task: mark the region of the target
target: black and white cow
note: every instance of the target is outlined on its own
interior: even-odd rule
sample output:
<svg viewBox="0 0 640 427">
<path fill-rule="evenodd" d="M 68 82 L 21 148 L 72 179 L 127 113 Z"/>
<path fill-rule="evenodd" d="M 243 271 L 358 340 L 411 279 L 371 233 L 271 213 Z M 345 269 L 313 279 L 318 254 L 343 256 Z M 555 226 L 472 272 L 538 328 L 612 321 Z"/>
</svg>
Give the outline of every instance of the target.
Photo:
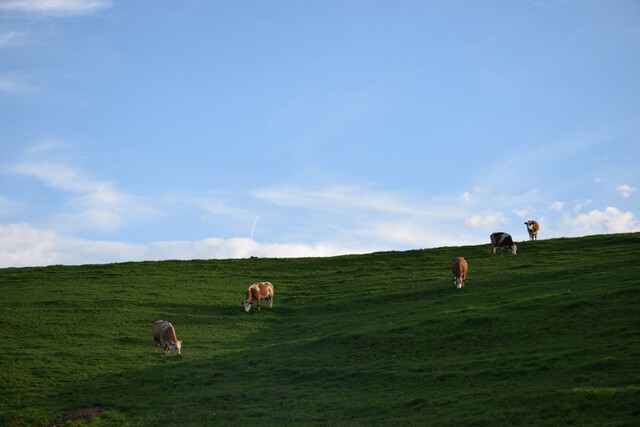
<svg viewBox="0 0 640 427">
<path fill-rule="evenodd" d="M 504 248 L 509 249 L 510 253 L 514 255 L 516 254 L 517 248 L 516 244 L 513 242 L 512 237 L 508 233 L 502 232 L 496 232 L 490 235 L 493 255 L 494 254 L 495 256 L 497 248 L 503 249 Z"/>
</svg>

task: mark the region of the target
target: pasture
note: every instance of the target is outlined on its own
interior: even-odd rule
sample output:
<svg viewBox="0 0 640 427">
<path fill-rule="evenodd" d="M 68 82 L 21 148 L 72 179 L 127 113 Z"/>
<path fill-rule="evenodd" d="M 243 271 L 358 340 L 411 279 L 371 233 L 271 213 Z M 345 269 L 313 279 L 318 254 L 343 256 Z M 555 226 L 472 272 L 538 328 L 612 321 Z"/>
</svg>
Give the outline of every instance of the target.
<svg viewBox="0 0 640 427">
<path fill-rule="evenodd" d="M 324 258 L 167 261 L 95 265 L 0 269 L 0 334 L 2 338 L 0 381 L 0 426 L 34 426 L 73 420 L 97 426 L 243 425 L 264 424 L 491 426 L 534 425 L 640 425 L 640 233 L 519 242 L 516 257 L 504 252 L 493 257 L 489 244 Z M 155 319 L 171 320 L 183 345 L 181 357 L 154 353 L 151 327 Z M 275 285 L 274 308 L 243 312 L 242 302 L 248 285 L 266 279 Z M 464 256 L 470 264 L 466 288 L 454 290 L 450 267 L 453 256 Z"/>
</svg>

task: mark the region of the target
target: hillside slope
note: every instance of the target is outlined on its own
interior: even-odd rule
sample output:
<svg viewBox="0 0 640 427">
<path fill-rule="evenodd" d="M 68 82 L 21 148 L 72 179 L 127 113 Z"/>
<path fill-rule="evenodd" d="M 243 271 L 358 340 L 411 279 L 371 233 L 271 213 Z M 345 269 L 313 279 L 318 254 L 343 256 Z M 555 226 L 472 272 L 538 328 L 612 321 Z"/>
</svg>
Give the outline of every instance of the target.
<svg viewBox="0 0 640 427">
<path fill-rule="evenodd" d="M 94 408 L 91 425 L 197 425 L 262 423 L 266 424 L 471 425 L 638 425 L 640 421 L 640 291 L 639 284 L 640 233 L 520 242 L 518 255 L 491 255 L 489 245 L 367 254 L 327 258 L 170 261 L 0 270 L 0 328 L 4 350 L 0 356 L 0 425 L 40 425 Z M 183 344 L 183 356 L 170 358 L 153 351 L 151 324 L 160 318 L 172 321 Z M 274 282 L 276 294 L 273 309 L 244 313 L 241 306 L 247 286 L 262 279 Z M 464 256 L 471 265 L 466 289 L 454 290 L 449 269 L 452 256 Z"/>
</svg>

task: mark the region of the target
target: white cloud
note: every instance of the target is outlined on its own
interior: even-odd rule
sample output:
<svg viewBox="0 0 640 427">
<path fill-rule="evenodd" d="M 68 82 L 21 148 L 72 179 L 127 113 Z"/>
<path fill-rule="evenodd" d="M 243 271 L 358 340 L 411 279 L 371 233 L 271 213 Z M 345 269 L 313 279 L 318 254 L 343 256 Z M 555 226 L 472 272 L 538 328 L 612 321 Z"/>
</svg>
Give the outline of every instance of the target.
<svg viewBox="0 0 640 427">
<path fill-rule="evenodd" d="M 35 228 L 25 223 L 18 224 L 0 225 L 0 267 L 38 266 L 60 264 L 101 263 L 140 259 L 139 255 L 143 252 L 143 248 L 135 245 L 117 242 L 106 242 L 82 240 L 71 236 L 62 235 L 54 231 Z"/>
<path fill-rule="evenodd" d="M 260 243 L 248 238 L 234 238 L 228 239 L 212 238 L 196 241 L 180 241 L 152 243 L 146 247 L 146 253 L 154 259 L 204 259 L 245 258 L 253 256 L 262 257 L 308 257 L 337 255 L 358 252 L 362 250 L 349 250 L 339 245 L 328 243 L 305 244 L 285 243 Z"/>
<path fill-rule="evenodd" d="M 5 0 L 0 3 L 0 10 L 16 11 L 21 12 L 37 13 L 54 14 L 58 15 L 63 14 L 78 14 L 89 13 L 111 7 L 114 3 L 110 0 Z"/>
<path fill-rule="evenodd" d="M 468 203 L 472 201 L 471 195 L 469 191 L 465 191 L 462 195 L 463 202 L 464 201 Z"/>
<path fill-rule="evenodd" d="M 604 211 L 592 210 L 587 213 L 583 213 L 576 216 L 564 215 L 562 222 L 562 229 L 565 235 L 572 236 L 599 234 L 632 232 L 640 230 L 640 227 L 632 212 L 622 212 L 618 209 L 614 207 L 607 207 Z"/>
<path fill-rule="evenodd" d="M 506 217 L 500 212 L 489 211 L 489 212 L 482 214 L 477 214 L 473 215 L 465 220 L 465 224 L 466 224 L 474 228 L 477 228 L 486 231 L 495 231 L 496 227 L 500 226 L 506 223 L 507 221 Z"/>
<path fill-rule="evenodd" d="M 631 194 L 637 190 L 637 189 L 629 185 L 625 184 L 616 187 L 616 190 L 620 193 L 622 197 L 627 198 L 631 197 Z"/>
<path fill-rule="evenodd" d="M 211 259 L 244 258 L 252 256 L 265 257 L 307 257 L 326 256 L 365 252 L 365 248 L 350 249 L 340 245 L 323 242 L 312 244 L 262 244 L 247 238 L 220 239 L 213 238 L 196 241 L 181 241 L 159 242 L 144 244 L 133 244 L 121 242 L 97 241 L 85 240 L 51 231 L 39 229 L 25 223 L 20 224 L 0 225 L 0 268 L 8 267 L 37 266 L 60 264 L 72 265 L 92 263 L 105 263 L 135 261 L 177 259 L 185 260 L 194 259 Z"/>
<path fill-rule="evenodd" d="M 55 233 L 51 232 L 47 232 L 35 229 L 25 224 L 12 224 L 7 226 L 0 225 L 0 267 L 12 267 L 40 265 L 47 265 L 55 263 L 49 254 L 55 239 Z"/>
</svg>

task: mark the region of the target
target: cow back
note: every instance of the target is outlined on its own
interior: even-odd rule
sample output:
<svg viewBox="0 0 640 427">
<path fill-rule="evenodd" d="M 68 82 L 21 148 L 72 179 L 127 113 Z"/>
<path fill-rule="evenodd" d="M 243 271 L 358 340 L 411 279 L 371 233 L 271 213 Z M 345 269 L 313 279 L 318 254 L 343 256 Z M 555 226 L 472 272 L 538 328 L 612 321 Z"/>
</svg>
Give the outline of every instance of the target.
<svg viewBox="0 0 640 427">
<path fill-rule="evenodd" d="M 154 337 L 158 339 L 162 339 L 166 341 L 171 341 L 176 342 L 177 338 L 174 327 L 169 321 L 159 320 L 154 323 L 153 331 Z"/>
<path fill-rule="evenodd" d="M 274 290 L 274 285 L 270 282 L 261 282 L 253 284 L 249 289 L 251 294 L 252 299 L 263 299 L 268 297 L 273 296 Z"/>
<path fill-rule="evenodd" d="M 451 270 L 452 268 L 452 272 L 456 278 L 461 276 L 466 275 L 466 274 L 468 270 L 468 264 L 464 257 L 458 257 L 454 258 L 453 257 L 452 265 Z"/>
<path fill-rule="evenodd" d="M 496 232 L 490 235 L 492 245 L 494 246 L 505 247 L 511 247 L 513 244 L 512 236 L 505 232 Z"/>
</svg>

